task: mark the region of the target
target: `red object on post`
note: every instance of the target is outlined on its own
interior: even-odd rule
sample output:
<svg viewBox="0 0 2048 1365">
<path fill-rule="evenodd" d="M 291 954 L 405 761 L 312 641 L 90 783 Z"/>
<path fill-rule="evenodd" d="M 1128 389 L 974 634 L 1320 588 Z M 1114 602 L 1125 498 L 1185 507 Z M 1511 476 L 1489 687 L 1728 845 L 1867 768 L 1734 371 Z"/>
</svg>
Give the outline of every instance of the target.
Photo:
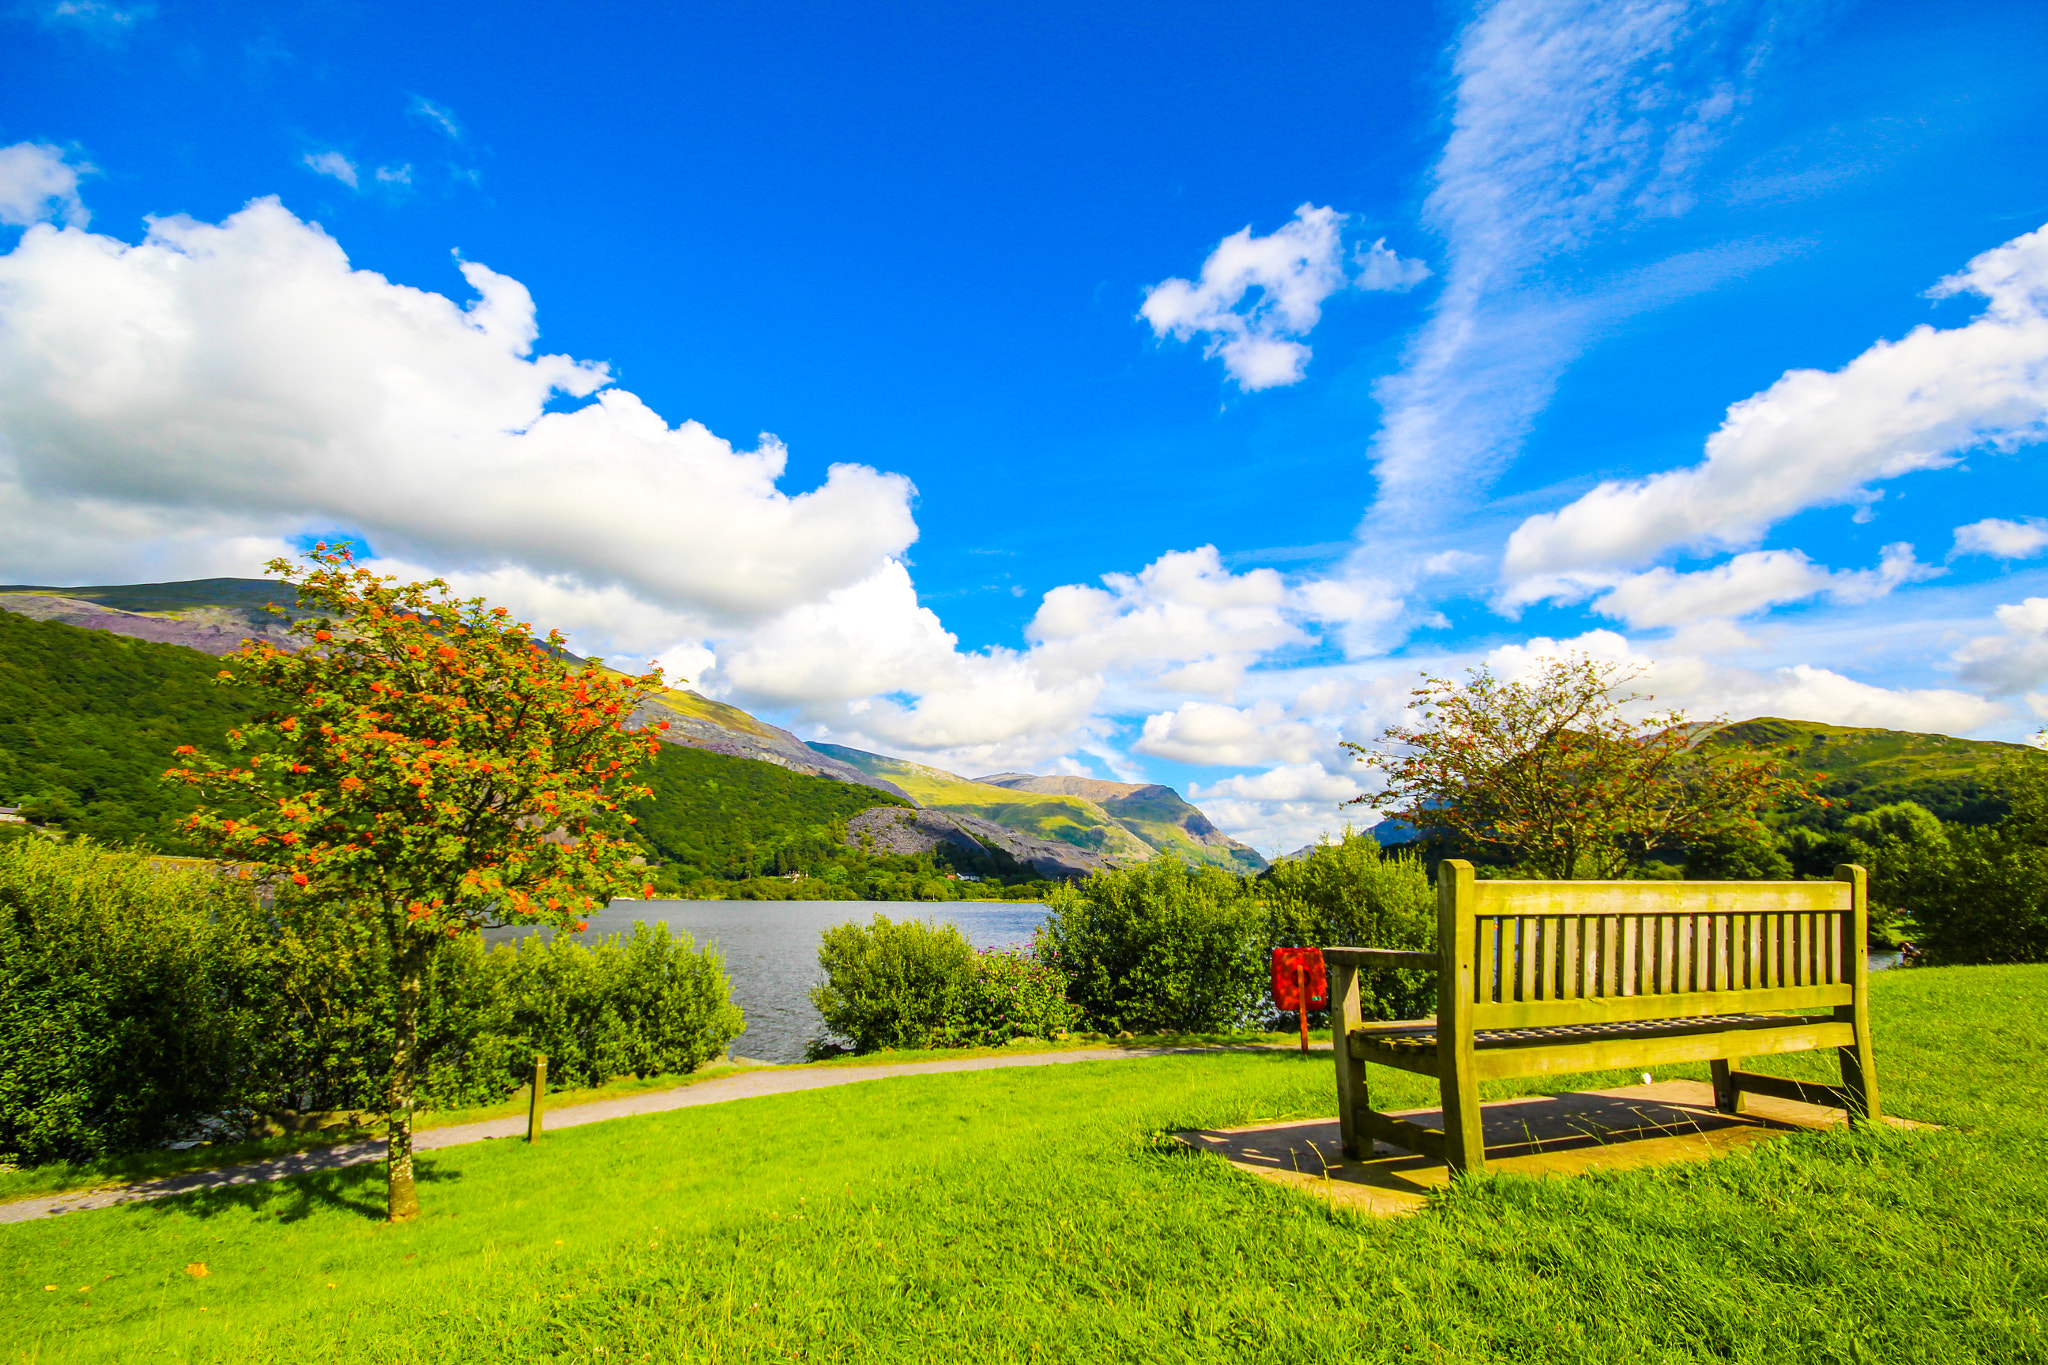
<svg viewBox="0 0 2048 1365">
<path fill-rule="evenodd" d="M 1311 1010 L 1327 1007 L 1328 1001 L 1327 973 L 1321 950 L 1314 947 L 1283 947 L 1272 950 L 1272 988 L 1276 1009 L 1293 1013 L 1301 1008 L 1301 996 L 1305 987 L 1308 995 L 1307 1007 Z"/>
<path fill-rule="evenodd" d="M 1297 1012 L 1303 1055 L 1308 1051 L 1308 1013 L 1314 1009 L 1328 1007 L 1327 973 L 1321 950 L 1314 947 L 1282 947 L 1272 951 L 1272 988 L 1276 1009 Z"/>
</svg>

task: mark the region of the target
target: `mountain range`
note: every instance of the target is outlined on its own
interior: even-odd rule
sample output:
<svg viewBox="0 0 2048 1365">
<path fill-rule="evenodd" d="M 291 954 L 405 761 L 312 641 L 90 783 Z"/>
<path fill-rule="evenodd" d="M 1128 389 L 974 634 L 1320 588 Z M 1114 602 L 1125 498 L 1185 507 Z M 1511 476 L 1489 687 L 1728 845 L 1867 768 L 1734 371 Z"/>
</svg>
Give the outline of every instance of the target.
<svg viewBox="0 0 2048 1365">
<path fill-rule="evenodd" d="M 634 719 L 668 722 L 667 743 L 866 788 L 896 799 L 861 812 L 848 823 L 848 837 L 897 854 L 972 847 L 1045 877 L 1059 880 L 1168 853 L 1188 861 L 1257 872 L 1268 864 L 1257 852 L 1219 831 L 1202 813 L 1167 786 L 1009 772 L 972 779 L 906 760 L 830 744 L 812 744 L 743 710 L 686 688 L 671 688 L 646 700 Z M 82 587 L 0 585 L 0 610 L 44 621 L 224 656 L 250 637 L 288 644 L 287 619 L 267 609 L 290 593 L 272 581 L 224 578 L 165 583 Z"/>
</svg>

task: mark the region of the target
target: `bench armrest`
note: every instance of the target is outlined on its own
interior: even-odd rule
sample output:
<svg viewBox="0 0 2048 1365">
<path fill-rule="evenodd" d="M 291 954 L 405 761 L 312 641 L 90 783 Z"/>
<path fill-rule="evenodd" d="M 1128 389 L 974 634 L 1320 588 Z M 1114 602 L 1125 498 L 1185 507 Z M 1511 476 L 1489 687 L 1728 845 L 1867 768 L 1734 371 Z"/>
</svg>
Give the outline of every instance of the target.
<svg viewBox="0 0 2048 1365">
<path fill-rule="evenodd" d="M 1323 954 L 1326 964 L 1333 966 L 1346 966 L 1361 970 L 1397 968 L 1428 970 L 1437 970 L 1441 961 L 1436 952 L 1346 947 L 1324 948 Z"/>
</svg>

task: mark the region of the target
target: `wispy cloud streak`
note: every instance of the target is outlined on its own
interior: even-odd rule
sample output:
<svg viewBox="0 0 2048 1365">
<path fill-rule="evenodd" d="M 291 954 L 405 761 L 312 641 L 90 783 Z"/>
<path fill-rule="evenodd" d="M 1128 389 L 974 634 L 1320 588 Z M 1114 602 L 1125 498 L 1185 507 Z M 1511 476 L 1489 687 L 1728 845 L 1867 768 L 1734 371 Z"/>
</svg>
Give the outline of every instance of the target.
<svg viewBox="0 0 2048 1365">
<path fill-rule="evenodd" d="M 1724 278 L 1730 261 L 1715 256 L 1704 271 L 1663 270 L 1660 288 L 1643 289 L 1640 274 L 1590 291 L 1565 287 L 1551 277 L 1554 266 L 1638 224 L 1686 212 L 1697 172 L 1744 101 L 1778 16 L 1772 1 L 1696 4 L 1678 0 L 1565 3 L 1560 0 L 1497 0 L 1479 10 L 1456 44 L 1451 131 L 1435 170 L 1424 216 L 1445 241 L 1445 283 L 1432 317 L 1411 345 L 1404 367 L 1379 386 L 1384 418 L 1372 450 L 1381 493 L 1365 530 L 1383 543 L 1399 527 L 1425 528 L 1436 495 L 1456 489 L 1464 506 L 1509 463 L 1565 368 L 1600 327 L 1620 315 Z"/>
</svg>

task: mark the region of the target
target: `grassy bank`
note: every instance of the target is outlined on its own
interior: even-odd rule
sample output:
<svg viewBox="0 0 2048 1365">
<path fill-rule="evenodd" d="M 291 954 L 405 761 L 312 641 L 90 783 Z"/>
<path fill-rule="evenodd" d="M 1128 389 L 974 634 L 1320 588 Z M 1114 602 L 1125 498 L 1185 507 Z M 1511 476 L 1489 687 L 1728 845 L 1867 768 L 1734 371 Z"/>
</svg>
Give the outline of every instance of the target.
<svg viewBox="0 0 2048 1365">
<path fill-rule="evenodd" d="M 384 1134 L 382 1123 L 366 1129 L 329 1129 L 318 1133 L 209 1143 L 185 1149 L 143 1152 L 76 1162 L 58 1162 L 22 1169 L 0 1169 L 0 1202 L 54 1194 L 101 1189 L 273 1158 Z M 1077 1034 L 1061 1040 L 1027 1039 L 1008 1046 L 889 1051 L 847 1055 L 803 1066 L 856 1067 L 1114 1047 L 1140 1048 L 1286 1044 L 1289 1034 L 1177 1034 L 1118 1039 L 1099 1034 Z M 550 1111 L 653 1091 L 679 1088 L 773 1064 L 742 1059 L 713 1064 L 687 1076 L 622 1077 L 600 1087 L 551 1090 L 547 1106 Z M 462 1109 L 421 1111 L 414 1120 L 417 1132 L 527 1114 L 529 1087 L 523 1087 L 497 1104 Z"/>
<path fill-rule="evenodd" d="M 1328 1210 L 1160 1140 L 1169 1130 L 1330 1113 L 1329 1061 L 1252 1051 L 895 1079 L 563 1130 L 539 1146 L 489 1142 L 424 1156 L 420 1223 L 387 1228 L 374 1167 L 0 1229 L 0 1310 L 7 1360 L 1026 1360 L 2033 1361 L 2048 1353 L 2048 1043 L 2048 967 L 1887 973 L 1874 988 L 1886 1101 L 1897 1112 L 1949 1126 L 1943 1132 L 1801 1135 L 1707 1165 L 1543 1181 L 1498 1176 L 1464 1183 L 1419 1218 L 1379 1223 Z M 1427 1102 L 1425 1087 L 1382 1072 L 1384 1101 Z"/>
</svg>

